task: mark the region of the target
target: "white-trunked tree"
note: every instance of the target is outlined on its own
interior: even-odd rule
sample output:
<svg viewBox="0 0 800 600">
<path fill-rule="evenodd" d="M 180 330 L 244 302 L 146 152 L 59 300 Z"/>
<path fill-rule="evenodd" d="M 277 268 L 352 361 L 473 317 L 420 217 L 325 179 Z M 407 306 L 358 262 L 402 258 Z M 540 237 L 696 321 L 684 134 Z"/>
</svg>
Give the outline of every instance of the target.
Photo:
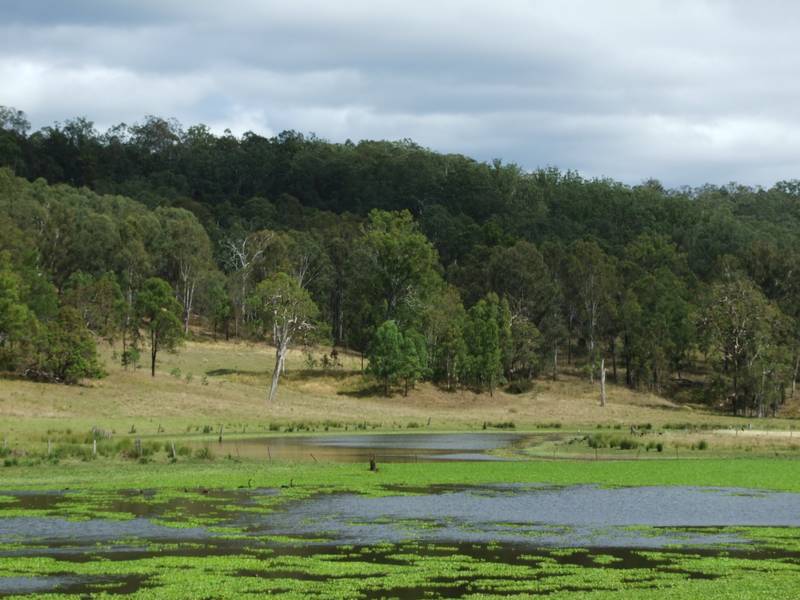
<svg viewBox="0 0 800 600">
<path fill-rule="evenodd" d="M 252 299 L 254 306 L 262 325 L 264 334 L 271 331 L 273 343 L 276 347 L 276 360 L 268 397 L 269 402 L 275 400 L 280 376 L 284 369 L 286 356 L 291 342 L 314 328 L 314 323 L 319 313 L 318 308 L 309 294 L 294 277 L 279 271 L 257 285 Z"/>
</svg>

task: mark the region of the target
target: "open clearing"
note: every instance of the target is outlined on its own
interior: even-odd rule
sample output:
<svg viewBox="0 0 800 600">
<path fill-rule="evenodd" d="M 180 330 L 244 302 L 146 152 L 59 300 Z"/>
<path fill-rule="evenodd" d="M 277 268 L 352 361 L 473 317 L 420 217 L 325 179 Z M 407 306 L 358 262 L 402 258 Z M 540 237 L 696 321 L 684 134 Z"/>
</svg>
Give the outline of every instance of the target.
<svg viewBox="0 0 800 600">
<path fill-rule="evenodd" d="M 434 430 L 480 429 L 484 423 L 512 425 L 519 431 L 548 425 L 584 429 L 601 424 L 609 426 L 650 423 L 654 426 L 685 423 L 741 428 L 750 421 L 675 403 L 653 394 L 636 392 L 622 386 L 609 385 L 608 406 L 599 407 L 597 387 L 574 375 L 564 373 L 558 381 L 539 380 L 532 392 L 514 395 L 499 391 L 492 396 L 464 391 L 449 392 L 423 383 L 404 397 L 397 391 L 391 398 L 381 397 L 360 371 L 360 357 L 340 353 L 341 368 L 306 370 L 303 352 L 293 351 L 275 403 L 266 402 L 267 385 L 274 360 L 274 350 L 265 345 L 221 342 L 190 342 L 176 354 L 163 353 L 155 379 L 144 369 L 125 371 L 110 348 L 103 349 L 107 378 L 77 386 L 64 386 L 17 380 L 0 381 L 0 433 L 12 443 L 44 436 L 48 430 L 89 431 L 93 426 L 122 435 L 133 428 L 140 436 L 164 432 L 177 436 L 207 426 L 223 425 L 233 432 L 302 423 L 319 429 L 321 423 L 350 427 L 360 424 L 370 429 L 395 430 L 417 425 Z M 793 421 L 770 418 L 769 427 L 788 430 Z"/>
</svg>

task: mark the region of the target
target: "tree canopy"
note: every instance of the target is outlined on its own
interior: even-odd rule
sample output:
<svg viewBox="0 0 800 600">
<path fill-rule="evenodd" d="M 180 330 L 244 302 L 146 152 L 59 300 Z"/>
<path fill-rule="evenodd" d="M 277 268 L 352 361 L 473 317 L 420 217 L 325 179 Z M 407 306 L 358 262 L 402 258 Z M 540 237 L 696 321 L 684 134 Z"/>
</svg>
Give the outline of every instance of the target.
<svg viewBox="0 0 800 600">
<path fill-rule="evenodd" d="M 239 338 L 262 338 L 285 349 L 309 338 L 275 324 L 293 321 L 282 302 L 290 300 L 304 327 L 314 326 L 314 340 L 372 356 L 369 368 L 385 386 L 428 379 L 449 389 L 465 386 L 491 392 L 501 385 L 559 373 L 566 363 L 594 378 L 601 362 L 610 367 L 611 378 L 631 386 L 678 394 L 690 388 L 689 399 L 714 404 L 742 415 L 775 413 L 800 373 L 800 289 L 795 266 L 800 258 L 800 183 L 786 180 L 768 189 L 733 184 L 669 190 L 653 180 L 633 186 L 553 168 L 526 171 L 517 165 L 434 152 L 407 140 L 334 143 L 290 130 L 274 136 L 214 134 L 206 127 L 153 116 L 100 132 L 88 118 L 77 118 L 32 131 L 24 112 L 4 106 L 0 110 L 0 369 L 30 376 L 47 371 L 59 381 L 96 373 L 88 346 L 99 340 L 122 343 L 124 359 L 144 345 L 168 349 L 199 327 Z M 83 347 L 84 367 L 69 375 L 44 353 L 48 334 Z M 153 294 L 160 313 L 144 310 Z M 684 385 L 688 377 L 703 379 L 700 387 Z M 152 335 L 161 318 L 166 334 Z"/>
</svg>

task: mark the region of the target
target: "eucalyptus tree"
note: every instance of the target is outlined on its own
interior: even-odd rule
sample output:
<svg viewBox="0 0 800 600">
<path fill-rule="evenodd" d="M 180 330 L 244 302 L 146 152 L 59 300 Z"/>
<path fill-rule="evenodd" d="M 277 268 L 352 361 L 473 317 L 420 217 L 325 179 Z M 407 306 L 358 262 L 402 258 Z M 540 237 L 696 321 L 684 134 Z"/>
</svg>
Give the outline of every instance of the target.
<svg viewBox="0 0 800 600">
<path fill-rule="evenodd" d="M 438 271 L 438 259 L 435 249 L 418 227 L 408 210 L 392 213 L 373 209 L 370 214 L 362 236 L 357 242 L 357 249 L 353 256 L 354 263 L 353 276 L 359 280 L 359 285 L 354 287 L 353 291 L 369 302 L 376 310 L 376 323 L 395 318 L 402 324 L 411 324 L 431 292 L 441 281 Z"/>
<path fill-rule="evenodd" d="M 176 286 L 177 296 L 182 306 L 182 315 L 184 335 L 188 334 L 194 299 L 198 286 L 212 264 L 211 245 L 206 231 L 193 214 L 185 210 L 176 208 L 160 208 L 156 211 L 161 223 L 161 254 L 165 271 Z"/>
<path fill-rule="evenodd" d="M 158 352 L 161 350 L 174 351 L 183 340 L 183 335 L 181 319 L 182 308 L 180 303 L 175 299 L 174 293 L 169 283 L 159 278 L 154 277 L 146 280 L 137 294 L 135 302 L 136 328 L 138 332 L 144 331 L 150 345 L 151 374 L 154 378 Z"/>
<path fill-rule="evenodd" d="M 451 391 L 457 382 L 466 352 L 463 335 L 466 313 L 457 289 L 452 286 L 444 286 L 433 294 L 422 312 L 423 329 L 429 354 L 430 372 L 435 381 L 443 381 Z"/>
<path fill-rule="evenodd" d="M 234 324 L 235 334 L 239 336 L 241 324 L 247 320 L 248 302 L 253 273 L 259 262 L 263 261 L 268 250 L 275 240 L 275 233 L 268 230 L 259 230 L 252 232 L 244 232 L 239 235 L 230 237 L 222 241 L 222 252 L 224 265 L 230 273 L 234 292 L 234 300 L 236 307 L 234 314 Z"/>
<path fill-rule="evenodd" d="M 711 286 L 701 318 L 701 325 L 706 333 L 706 343 L 718 376 L 726 385 L 731 411 L 735 414 L 744 413 L 758 401 L 758 391 L 761 374 L 774 368 L 772 363 L 777 356 L 774 349 L 777 343 L 776 335 L 780 326 L 781 313 L 746 276 L 724 265 L 722 279 Z"/>
<path fill-rule="evenodd" d="M 21 346 L 31 335 L 35 326 L 35 318 L 24 301 L 23 280 L 13 268 L 9 251 L 2 251 L 0 255 L 0 369 L 12 371 L 16 369 L 21 353 Z"/>
<path fill-rule="evenodd" d="M 578 241 L 572 246 L 568 264 L 569 285 L 578 300 L 579 312 L 587 345 L 589 362 L 588 366 L 590 379 L 593 383 L 598 361 L 598 338 L 612 304 L 612 294 L 617 288 L 618 283 L 614 262 L 595 241 Z"/>
<path fill-rule="evenodd" d="M 503 372 L 502 330 L 508 325 L 503 322 L 503 313 L 501 304 L 496 294 L 490 293 L 469 309 L 464 328 L 464 344 L 466 352 L 462 367 L 463 376 L 480 390 L 487 389 L 492 396 L 495 389 L 502 378 Z"/>
<path fill-rule="evenodd" d="M 403 336 L 395 320 L 387 320 L 377 328 L 370 344 L 368 353 L 369 361 L 366 373 L 372 375 L 380 381 L 383 387 L 384 396 L 389 396 L 390 386 L 398 380 L 403 369 L 404 357 Z"/>
<path fill-rule="evenodd" d="M 279 271 L 257 285 L 251 298 L 251 303 L 260 322 L 263 334 L 270 335 L 276 348 L 276 357 L 268 397 L 269 402 L 274 401 L 277 393 L 280 376 L 284 369 L 287 355 L 291 343 L 311 331 L 315 325 L 315 320 L 319 311 L 308 292 L 300 284 L 296 278 Z"/>
</svg>

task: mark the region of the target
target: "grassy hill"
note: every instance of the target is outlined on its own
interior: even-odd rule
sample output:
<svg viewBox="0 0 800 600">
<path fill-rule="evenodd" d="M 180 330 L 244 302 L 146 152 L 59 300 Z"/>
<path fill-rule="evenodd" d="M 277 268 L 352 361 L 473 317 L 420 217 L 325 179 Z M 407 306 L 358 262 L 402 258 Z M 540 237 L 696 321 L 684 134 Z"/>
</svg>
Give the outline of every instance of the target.
<svg viewBox="0 0 800 600">
<path fill-rule="evenodd" d="M 340 368 L 308 368 L 304 352 L 292 351 L 276 402 L 268 403 L 265 396 L 274 360 L 274 350 L 265 345 L 228 342 L 193 341 L 176 354 L 164 354 L 154 379 L 146 369 L 124 370 L 110 347 L 102 348 L 108 377 L 76 386 L 66 386 L 5 379 L 0 385 L 0 434 L 12 443 L 34 442 L 65 432 L 84 433 L 94 427 L 123 434 L 147 435 L 161 433 L 184 435 L 216 431 L 221 423 L 228 432 L 358 430 L 471 430 L 500 427 L 522 430 L 548 428 L 580 429 L 648 424 L 659 427 L 688 423 L 709 427 L 740 427 L 749 421 L 720 414 L 701 407 L 678 404 L 660 396 L 611 384 L 608 391 L 608 406 L 599 406 L 597 387 L 576 374 L 564 374 L 556 381 L 538 379 L 532 391 L 517 395 L 498 390 L 493 396 L 461 390 L 450 392 L 424 382 L 405 397 L 400 390 L 387 398 L 362 374 L 360 356 L 339 354 Z M 781 419 L 770 419 L 770 428 L 788 429 L 791 423 Z M 312 353 L 318 360 L 324 351 L 318 350 Z"/>
</svg>

